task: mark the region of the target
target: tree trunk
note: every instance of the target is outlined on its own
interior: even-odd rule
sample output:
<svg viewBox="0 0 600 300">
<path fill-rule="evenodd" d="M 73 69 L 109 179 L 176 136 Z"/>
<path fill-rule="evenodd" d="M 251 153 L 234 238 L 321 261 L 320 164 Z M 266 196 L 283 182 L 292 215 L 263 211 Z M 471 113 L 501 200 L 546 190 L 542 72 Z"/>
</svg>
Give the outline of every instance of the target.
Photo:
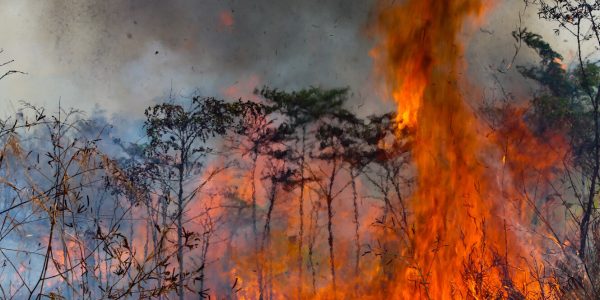
<svg viewBox="0 0 600 300">
<path fill-rule="evenodd" d="M 274 208 L 277 189 L 277 185 L 274 179 L 272 179 L 271 184 L 271 189 L 269 197 L 269 206 L 267 212 L 263 234 L 260 253 L 261 253 L 261 257 L 265 260 L 268 260 L 268 264 L 264 261 L 261 263 L 268 265 L 267 271 L 268 278 L 267 279 L 268 287 L 266 283 L 264 287 L 268 288 L 267 293 L 268 296 L 267 299 L 272 299 L 272 278 L 271 255 L 266 255 L 266 251 L 270 244 L 270 230 L 272 214 Z M 263 297 L 262 293 L 260 296 L 261 300 Z"/>
<path fill-rule="evenodd" d="M 355 229 L 355 275 L 357 279 L 359 274 L 360 268 L 360 236 L 359 229 L 360 231 L 359 214 L 358 204 L 357 202 L 358 198 L 358 194 L 356 186 L 356 178 L 354 173 L 353 168 L 350 169 L 351 183 L 353 198 L 354 217 Z"/>
<path fill-rule="evenodd" d="M 167 234 L 167 230 L 168 226 L 167 221 L 168 206 L 168 202 L 170 198 L 170 193 L 167 187 L 164 187 L 164 198 L 161 203 L 160 214 L 161 218 L 162 230 L 159 234 L 160 238 L 156 249 L 157 253 L 157 261 L 162 264 L 164 259 L 163 254 L 163 249 L 164 245 L 163 244 L 165 239 L 163 235 Z M 161 265 L 158 269 L 158 288 L 161 290 L 164 278 L 165 267 Z M 163 299 L 162 292 L 158 297 L 159 300 Z"/>
<path fill-rule="evenodd" d="M 593 102 L 594 112 L 593 110 L 594 124 L 594 162 L 593 171 L 591 175 L 591 183 L 590 185 L 588 199 L 582 220 L 580 226 L 580 242 L 579 257 L 585 262 L 587 238 L 589 230 L 589 225 L 593 211 L 594 198 L 595 198 L 597 192 L 596 187 L 600 169 L 600 127 L 599 120 L 600 114 L 599 109 L 600 93 L 597 93 Z"/>
<path fill-rule="evenodd" d="M 330 265 L 330 272 L 332 279 L 332 286 L 335 299 L 337 293 L 336 278 L 335 267 L 334 244 L 334 236 L 332 227 L 333 225 L 332 218 L 333 220 L 333 211 L 332 207 L 333 195 L 333 187 L 337 170 L 337 162 L 334 157 L 333 164 L 331 174 L 329 180 L 329 185 L 326 196 L 328 221 L 327 227 L 328 231 L 328 238 Z"/>
<path fill-rule="evenodd" d="M 312 211 L 310 215 L 309 232 L 308 256 L 308 263 L 311 271 L 311 275 L 312 291 L 313 296 L 316 295 L 316 271 L 314 259 L 314 248 L 316 237 L 316 230 L 318 222 L 318 208 L 315 207 L 313 202 Z"/>
<path fill-rule="evenodd" d="M 182 223 L 183 213 L 183 192 L 184 162 L 184 157 L 182 153 L 179 168 L 178 186 L 177 219 L 177 231 L 178 239 L 177 237 L 178 256 L 177 254 L 180 273 L 178 286 L 179 292 L 179 299 L 184 300 L 184 268 L 183 245 L 183 227 Z"/>
<path fill-rule="evenodd" d="M 253 153 L 253 160 L 251 178 L 251 182 L 252 220 L 252 226 L 254 237 L 254 241 L 256 260 L 257 283 L 259 290 L 259 299 L 262 299 L 263 293 L 263 281 L 262 266 L 260 260 L 260 245 L 258 233 L 257 209 L 256 188 L 256 181 L 255 183 L 256 175 L 257 164 L 258 156 L 257 148 L 256 144 Z"/>
<path fill-rule="evenodd" d="M 297 285 L 298 298 L 302 299 L 303 273 L 303 253 L 302 255 L 304 232 L 304 194 L 305 182 L 304 173 L 305 155 L 306 147 L 305 143 L 306 133 L 306 129 L 304 126 L 302 129 L 302 152 L 301 150 L 302 155 L 300 164 L 300 172 L 301 178 L 300 185 L 299 208 L 299 225 L 298 248 L 298 287 Z"/>
</svg>

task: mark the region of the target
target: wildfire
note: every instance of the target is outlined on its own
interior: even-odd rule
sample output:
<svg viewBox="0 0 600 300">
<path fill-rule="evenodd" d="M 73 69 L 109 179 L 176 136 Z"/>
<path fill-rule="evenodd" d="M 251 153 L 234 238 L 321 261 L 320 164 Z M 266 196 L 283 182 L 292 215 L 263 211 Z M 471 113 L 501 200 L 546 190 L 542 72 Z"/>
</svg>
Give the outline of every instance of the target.
<svg viewBox="0 0 600 300">
<path fill-rule="evenodd" d="M 143 140 L 129 143 L 113 137 L 113 143 L 102 143 L 102 138 L 111 136 L 100 123 L 80 119 L 77 111 L 66 112 L 59 105 L 58 116 L 45 116 L 44 109 L 24 104 L 29 113 L 0 121 L 0 179 L 6 204 L 0 204 L 3 266 L 0 276 L 2 294 L 8 289 L 12 298 L 137 298 L 264 299 L 553 299 L 580 296 L 596 284 L 600 268 L 586 269 L 586 248 L 590 267 L 599 261 L 600 227 L 591 209 L 597 209 L 598 127 L 595 121 L 594 162 L 586 211 L 578 212 L 586 182 L 587 155 L 592 139 L 572 134 L 599 118 L 599 107 L 593 102 L 593 118 L 585 102 L 592 99 L 588 79 L 597 79 L 598 67 L 589 63 L 591 78 L 581 59 L 581 77 L 537 35 L 521 30 L 514 38 L 532 37 L 540 57 L 544 68 L 517 69 L 536 81 L 547 70 L 560 81 L 570 76 L 562 91 L 535 97 L 528 108 L 509 101 L 485 103 L 484 107 L 475 106 L 478 88 L 468 83 L 464 36 L 490 9 L 491 0 L 403 0 L 379 2 L 370 28 L 376 43 L 371 53 L 388 97 L 397 105 L 396 111 L 364 117 L 348 108 L 349 88 L 311 88 L 288 92 L 259 85 L 264 80 L 253 74 L 219 91 L 231 101 L 193 95 L 183 103 L 176 99 L 146 108 Z M 216 14 L 220 32 L 238 33 L 232 9 Z M 555 115 L 548 123 L 567 123 L 556 128 L 536 123 L 547 119 L 538 103 L 552 96 L 548 110 Z M 575 83 L 588 89 L 580 102 L 563 106 L 563 100 L 581 92 Z M 541 87 L 555 83 L 554 76 Z M 576 248 L 573 237 L 579 238 L 580 246 Z M 581 180 L 580 191 L 573 182 Z"/>
<path fill-rule="evenodd" d="M 486 139 L 482 133 L 484 127 L 466 103 L 461 91 L 459 74 L 465 68 L 462 59 L 463 47 L 458 37 L 470 17 L 480 16 L 485 10 L 484 0 L 409 0 L 400 5 L 381 9 L 375 29 L 380 40 L 373 54 L 379 71 L 385 76 L 391 95 L 398 106 L 400 129 L 410 128 L 415 138 L 413 157 L 417 172 L 418 186 L 410 201 L 415 223 L 411 239 L 412 248 L 402 251 L 406 261 L 398 267 L 393 296 L 404 299 L 417 298 L 435 299 L 502 298 L 522 297 L 536 299 L 548 292 L 549 283 L 532 283 L 524 257 L 531 255 L 534 261 L 539 261 L 532 247 L 537 241 L 524 242 L 517 229 L 521 221 L 532 217 L 526 211 L 525 201 L 512 180 L 499 179 L 506 165 L 510 174 L 517 172 L 520 166 L 536 156 L 526 153 L 514 160 L 498 140 Z M 488 161 L 490 155 L 495 157 L 497 164 Z M 558 160 L 550 158 L 545 162 Z M 531 135 L 523 138 L 533 139 Z"/>
</svg>

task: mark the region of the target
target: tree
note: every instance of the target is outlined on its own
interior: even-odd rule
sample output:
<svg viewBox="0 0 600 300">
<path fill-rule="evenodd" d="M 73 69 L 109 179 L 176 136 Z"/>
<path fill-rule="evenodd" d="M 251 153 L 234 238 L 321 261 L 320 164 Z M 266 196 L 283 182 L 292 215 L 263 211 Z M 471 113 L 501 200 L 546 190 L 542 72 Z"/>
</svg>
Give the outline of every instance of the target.
<svg viewBox="0 0 600 300">
<path fill-rule="evenodd" d="M 303 261 L 305 226 L 304 222 L 305 218 L 304 208 L 305 210 L 306 184 L 317 180 L 307 173 L 307 157 L 310 150 L 314 147 L 316 140 L 308 138 L 315 135 L 320 122 L 335 110 L 341 108 L 345 101 L 347 89 L 336 89 L 326 90 L 314 87 L 291 92 L 264 87 L 259 91 L 255 91 L 276 111 L 282 114 L 286 119 L 285 123 L 287 127 L 280 127 L 287 130 L 288 140 L 288 146 L 291 152 L 290 162 L 295 164 L 299 179 L 294 183 L 299 191 L 298 204 L 298 210 L 299 224 L 297 242 L 298 240 L 298 294 L 302 296 Z"/>
<path fill-rule="evenodd" d="M 192 187 L 191 191 L 185 191 L 185 184 L 192 178 L 200 173 L 203 167 L 203 160 L 212 150 L 208 144 L 211 138 L 224 134 L 235 119 L 230 105 L 221 100 L 210 98 L 204 98 L 194 97 L 187 108 L 177 104 L 165 103 L 148 108 L 145 112 L 146 117 L 145 128 L 149 141 L 148 152 L 150 157 L 155 157 L 164 164 L 168 173 L 168 180 L 164 182 L 168 198 L 172 191 L 175 195 L 176 213 L 175 213 L 177 236 L 177 260 L 179 268 L 178 281 L 178 294 L 180 299 L 184 299 L 185 280 L 188 274 L 184 268 L 184 247 L 193 247 L 188 244 L 193 238 L 193 233 L 184 231 L 183 220 L 186 205 L 192 200 L 199 191 L 202 185 Z"/>
<path fill-rule="evenodd" d="M 367 163 L 358 163 L 365 166 L 361 173 L 380 195 L 383 201 L 383 208 L 381 217 L 376 220 L 375 224 L 383 230 L 383 240 L 385 244 L 381 250 L 381 267 L 387 279 L 393 278 L 394 265 L 390 262 L 397 256 L 400 249 L 411 249 L 411 228 L 409 218 L 409 209 L 405 199 L 413 180 L 409 171 L 410 161 L 410 152 L 412 140 L 411 132 L 406 128 L 399 132 L 394 112 L 380 115 L 371 116 L 362 134 L 362 144 L 367 148 L 357 155 L 360 159 L 367 160 Z M 402 242 L 402 245 L 398 245 L 398 241 Z"/>
<path fill-rule="evenodd" d="M 334 214 L 333 201 L 336 198 L 345 190 L 348 185 L 343 185 L 339 188 L 336 184 L 341 171 L 344 169 L 344 156 L 351 145 L 355 143 L 352 135 L 347 134 L 347 130 L 360 126 L 361 121 L 348 111 L 342 108 L 343 103 L 347 100 L 347 90 L 333 91 L 335 97 L 333 103 L 337 104 L 330 107 L 325 113 L 322 121 L 316 131 L 316 139 L 318 143 L 318 152 L 314 153 L 314 157 L 328 165 L 328 169 L 322 170 L 316 177 L 321 177 L 321 180 L 317 181 L 319 192 L 326 202 L 327 212 L 327 225 L 329 252 L 330 271 L 334 296 L 337 292 L 336 275 L 336 268 L 334 244 L 333 218 Z"/>
<path fill-rule="evenodd" d="M 595 232 L 590 238 L 590 231 L 597 226 L 596 199 L 599 191 L 600 159 L 600 68 L 596 62 L 590 60 L 600 45 L 600 29 L 597 25 L 600 9 L 597 4 L 591 4 L 586 1 L 570 0 L 566 1 L 524 0 L 525 4 L 537 7 L 539 17 L 556 25 L 555 34 L 566 34 L 576 41 L 576 57 L 572 67 L 564 66 L 562 55 L 556 51 L 542 37 L 523 28 L 513 32 L 513 36 L 519 43 L 523 43 L 536 52 L 540 59 L 539 64 L 527 66 L 518 66 L 517 70 L 525 77 L 533 80 L 540 85 L 534 97 L 531 110 L 525 116 L 528 123 L 537 135 L 546 139 L 553 135 L 565 135 L 571 149 L 570 156 L 564 163 L 566 188 L 562 191 L 555 189 L 564 206 L 565 212 L 578 229 L 575 236 L 566 235 L 565 239 L 576 245 L 576 253 L 585 269 L 585 275 L 577 274 L 574 267 L 565 267 L 563 271 L 568 279 L 565 284 L 567 290 L 578 290 L 584 287 L 586 297 L 597 297 L 598 291 L 597 286 L 600 274 L 594 254 L 599 252 L 600 240 L 596 241 Z M 596 49 L 589 53 L 584 52 L 588 44 Z M 570 194 L 575 199 L 568 199 Z M 564 266 L 570 265 L 564 261 Z"/>
<path fill-rule="evenodd" d="M 568 116 L 561 113 L 580 112 L 571 116 L 574 125 L 580 127 L 573 135 L 575 151 L 579 152 L 579 158 L 588 157 L 584 162 L 580 160 L 577 164 L 584 167 L 582 175 L 589 179 L 586 198 L 582 204 L 583 213 L 579 224 L 580 232 L 578 254 L 582 261 L 586 259 L 589 229 L 594 208 L 594 200 L 598 192 L 598 182 L 600 171 L 600 80 L 598 80 L 598 66 L 588 60 L 582 49 L 587 42 L 600 46 L 600 28 L 597 23 L 600 12 L 600 8 L 597 4 L 593 5 L 585 1 L 572 0 L 568 1 L 552 2 L 542 0 L 533 3 L 539 5 L 539 14 L 541 18 L 554 22 L 560 28 L 555 32 L 560 33 L 561 29 L 571 35 L 577 42 L 577 70 L 573 74 L 576 81 L 571 83 L 565 78 L 566 72 L 559 70 L 556 66 L 557 60 L 563 59 L 538 37 L 525 34 L 527 44 L 538 52 L 542 58 L 542 67 L 535 72 L 523 73 L 529 77 L 535 79 L 547 87 L 551 85 L 557 87 L 549 87 L 551 97 L 543 101 L 538 101 L 538 111 L 548 114 L 557 114 L 568 119 Z M 565 98 L 580 106 L 583 110 L 577 107 L 565 110 Z M 583 116 L 582 123 L 574 119 Z M 579 136 L 590 134 L 588 138 Z M 581 152 L 581 148 L 588 150 Z"/>
</svg>

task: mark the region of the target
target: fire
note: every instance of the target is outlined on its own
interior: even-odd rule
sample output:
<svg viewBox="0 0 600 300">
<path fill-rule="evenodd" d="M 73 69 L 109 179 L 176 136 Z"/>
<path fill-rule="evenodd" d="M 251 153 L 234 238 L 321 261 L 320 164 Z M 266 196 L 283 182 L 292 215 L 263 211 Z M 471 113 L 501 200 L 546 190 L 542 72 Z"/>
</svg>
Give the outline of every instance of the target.
<svg viewBox="0 0 600 300">
<path fill-rule="evenodd" d="M 398 105 L 399 129 L 407 128 L 414 133 L 413 157 L 416 169 L 418 186 L 411 198 L 414 228 L 410 238 L 412 247 L 401 252 L 406 261 L 399 266 L 393 284 L 393 295 L 397 298 L 453 299 L 510 298 L 518 296 L 535 299 L 548 294 L 549 283 L 536 283 L 527 271 L 531 265 L 523 257 L 531 255 L 536 264 L 542 261 L 534 249 L 542 244 L 533 239 L 525 238 L 517 229 L 531 218 L 525 200 L 515 182 L 499 177 L 506 172 L 513 175 L 530 162 L 535 166 L 556 162 L 559 157 L 541 159 L 532 153 L 515 154 L 512 150 L 518 151 L 514 145 L 502 145 L 503 138 L 489 139 L 483 134 L 485 127 L 466 103 L 461 91 L 460 74 L 464 70 L 463 47 L 459 35 L 470 19 L 486 12 L 483 0 L 408 0 L 400 5 L 381 9 L 375 28 L 380 43 L 372 53 L 379 71 L 386 79 L 390 95 Z M 534 140 L 533 136 L 527 135 L 523 138 Z"/>
<path fill-rule="evenodd" d="M 252 141 L 231 140 L 242 154 L 238 167 L 223 167 L 225 160 L 216 161 L 195 184 L 203 183 L 217 169 L 222 168 L 188 207 L 191 231 L 206 232 L 207 228 L 195 216 L 209 216 L 213 219 L 234 220 L 227 226 L 215 226 L 207 258 L 206 292 L 211 298 L 266 299 L 292 298 L 312 299 L 547 299 L 556 288 L 552 280 L 530 271 L 544 269 L 542 251 L 548 242 L 537 236 L 547 234 L 538 228 L 535 234 L 528 233 L 536 202 L 522 193 L 534 184 L 528 174 L 532 169 L 549 177 L 566 151 L 566 143 L 558 136 L 549 138 L 554 150 L 531 133 L 522 118 L 525 110 L 513 110 L 503 115 L 503 129 L 491 133 L 466 102 L 461 90 L 465 85 L 459 75 L 464 72 L 463 47 L 459 35 L 471 19 L 482 15 L 487 10 L 483 0 L 406 0 L 401 4 L 380 9 L 374 29 L 379 38 L 377 46 L 372 52 L 378 70 L 385 79 L 391 96 L 398 105 L 398 135 L 409 134 L 417 187 L 403 192 L 410 194 L 406 220 L 385 220 L 382 216 L 382 201 L 365 197 L 358 202 L 357 216 L 351 202 L 352 192 L 348 185 L 340 187 L 340 198 L 334 200 L 335 263 L 331 263 L 337 277 L 334 285 L 327 241 L 325 205 L 318 195 L 318 183 L 307 183 L 302 193 L 290 191 L 269 181 L 270 158 L 252 153 Z M 260 102 L 262 98 L 250 92 L 261 81 L 256 75 L 221 90 L 226 97 L 250 99 Z M 328 165 L 312 160 L 305 167 L 309 170 L 327 169 Z M 546 235 L 556 248 L 567 244 L 554 235 Z M 394 147 L 383 138 L 378 145 L 379 149 L 390 150 Z M 336 184 L 350 181 L 349 174 L 341 174 Z M 361 195 L 363 184 L 359 176 L 354 184 Z M 302 200 L 304 212 L 299 216 L 297 206 Z M 540 210 L 551 211 L 549 200 Z M 403 195 L 396 195 L 404 211 Z M 274 125 L 267 121 L 256 130 Z M 398 231 L 394 222 L 405 222 Z M 216 192 L 225 189 L 227 197 Z M 541 222 L 552 222 L 549 215 Z M 269 198 L 270 192 L 277 193 L 277 197 Z M 550 154 L 539 158 L 541 151 Z"/>
<path fill-rule="evenodd" d="M 321 112 L 275 109 L 264 116 L 260 109 L 242 117 L 248 128 L 235 128 L 236 134 L 205 142 L 211 147 L 211 159 L 194 161 L 193 178 L 179 181 L 179 189 L 170 187 L 173 171 L 138 201 L 137 192 L 131 199 L 116 192 L 118 206 L 96 211 L 94 226 L 78 225 L 71 209 L 55 200 L 53 209 L 37 197 L 33 192 L 33 202 L 50 215 L 62 214 L 61 235 L 42 238 L 38 246 L 47 245 L 50 280 L 38 290 L 54 295 L 50 290 L 71 284 L 67 276 L 85 278 L 93 290 L 98 283 L 120 289 L 125 274 L 141 297 L 149 296 L 154 280 L 166 298 L 172 297 L 179 278 L 190 292 L 216 299 L 553 299 L 561 289 L 547 264 L 552 262 L 551 252 L 563 255 L 572 246 L 563 229 L 548 225 L 564 223 L 557 192 L 549 188 L 570 149 L 561 132 L 539 138 L 526 124 L 527 108 L 509 106 L 493 109 L 501 126 L 492 129 L 468 103 L 474 103 L 463 90 L 477 90 L 460 76 L 467 73 L 461 33 L 489 9 L 484 0 L 405 0 L 378 9 L 373 27 L 377 40 L 372 53 L 377 71 L 385 78 L 388 95 L 397 105 L 396 123 L 386 113 L 380 122 L 367 119 L 351 134 L 360 136 L 359 149 L 352 148 L 352 140 L 342 140 L 344 154 L 328 152 L 320 138 L 326 123 L 337 123 L 337 119 L 320 116 Z M 225 97 L 259 102 L 270 100 L 253 91 L 263 80 L 255 74 L 220 90 Z M 6 151 L 26 161 L 26 155 L 15 135 L 8 138 Z M 108 214 L 99 214 L 111 208 L 130 222 L 122 235 Z M 219 23 L 230 32 L 236 24 L 231 11 L 220 12 Z M 117 164 L 104 155 L 101 160 L 108 173 L 121 175 Z M 30 263 L 12 267 L 20 274 L 33 273 L 29 251 L 12 250 L 25 253 Z M 187 243 L 178 243 L 175 219 L 181 221 Z M 330 102 L 313 101 L 309 93 L 302 106 L 328 106 Z M 183 153 L 174 163 L 182 175 L 185 160 Z M 121 178 L 130 193 L 137 182 Z M 132 274 L 146 270 L 148 279 L 132 278 Z M 67 211 L 73 215 L 70 227 L 63 221 Z M 354 119 L 343 111 L 331 111 L 341 118 Z M 151 159 L 161 169 L 164 155 Z M 179 201 L 178 208 L 172 190 L 179 190 Z M 79 160 L 81 169 L 87 169 L 87 159 Z M 305 135 L 318 135 L 312 140 L 305 144 Z M 12 185 L 1 176 L 0 184 Z M 25 181 L 35 182 L 27 172 Z M 178 149 L 194 146 L 185 142 Z M 66 201 L 79 202 L 78 195 Z M 185 257 L 176 251 L 185 247 Z M 194 190 L 184 198 L 183 190 Z M 0 281 L 8 277 L 0 271 Z"/>
<path fill-rule="evenodd" d="M 219 22 L 222 27 L 223 25 L 223 28 L 231 29 L 233 27 L 234 23 L 234 19 L 233 14 L 229 11 L 221 11 L 219 15 Z"/>
</svg>

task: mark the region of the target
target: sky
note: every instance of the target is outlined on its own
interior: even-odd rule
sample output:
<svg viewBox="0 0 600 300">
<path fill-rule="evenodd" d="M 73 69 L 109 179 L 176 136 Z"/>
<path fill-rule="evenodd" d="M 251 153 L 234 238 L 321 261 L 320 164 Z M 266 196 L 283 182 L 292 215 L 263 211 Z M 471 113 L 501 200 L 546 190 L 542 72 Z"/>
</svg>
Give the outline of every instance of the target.
<svg viewBox="0 0 600 300">
<path fill-rule="evenodd" d="M 144 108 L 171 95 L 186 96 L 193 92 L 205 96 L 214 96 L 232 99 L 251 96 L 253 89 L 264 85 L 289 90 L 311 86 L 334 87 L 350 87 L 352 91 L 352 105 L 365 114 L 391 109 L 391 102 L 383 100 L 369 54 L 374 39 L 369 33 L 368 26 L 377 0 L 296 0 L 292 1 L 270 0 L 204 0 L 200 1 L 120 0 L 95 1 L 91 0 L 0 0 L 0 17 L 4 25 L 0 29 L 0 62 L 15 60 L 3 70 L 16 69 L 28 74 L 15 75 L 0 81 L 0 110 L 9 113 L 17 109 L 21 100 L 51 109 L 62 106 L 129 117 L 142 118 Z M 510 60 L 514 52 L 514 41 L 509 33 L 518 26 L 518 14 L 523 11 L 522 1 L 506 0 L 499 2 L 477 29 L 469 31 L 467 55 L 472 80 L 483 85 L 491 84 L 495 70 Z M 551 28 L 542 25 L 530 8 L 524 12 L 522 24 L 541 33 L 560 49 L 569 43 L 552 34 Z M 516 85 L 515 90 L 525 91 L 530 88 L 519 84 L 519 77 L 510 72 L 499 79 L 509 85 Z M 519 55 L 519 62 L 530 62 L 535 56 L 525 51 Z"/>
</svg>

